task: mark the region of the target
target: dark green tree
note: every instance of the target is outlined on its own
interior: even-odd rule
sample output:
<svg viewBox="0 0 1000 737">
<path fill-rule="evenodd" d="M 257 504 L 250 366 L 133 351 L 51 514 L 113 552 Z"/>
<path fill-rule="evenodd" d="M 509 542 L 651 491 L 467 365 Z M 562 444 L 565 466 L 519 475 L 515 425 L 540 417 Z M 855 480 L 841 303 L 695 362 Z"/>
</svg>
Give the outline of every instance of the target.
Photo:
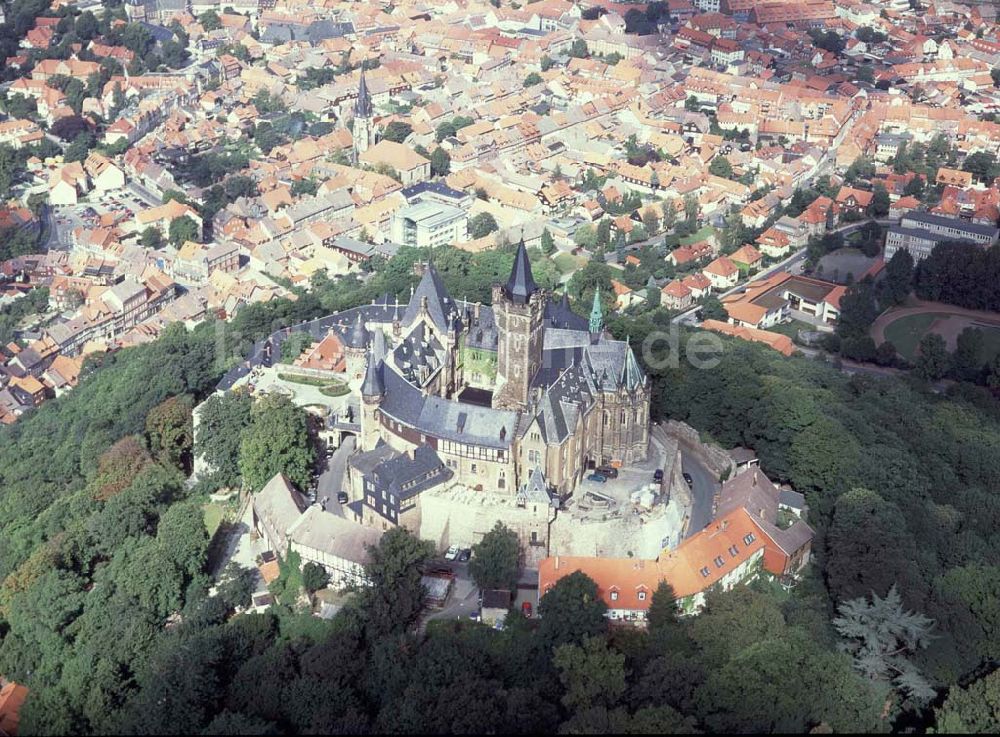
<svg viewBox="0 0 1000 737">
<path fill-rule="evenodd" d="M 603 634 L 607 628 L 607 622 L 604 616 L 607 608 L 598 593 L 597 586 L 592 579 L 577 570 L 561 579 L 547 592 L 543 595 L 539 603 L 539 612 L 541 619 L 539 634 L 545 644 L 549 646 L 557 646 L 565 644 L 582 644 L 586 638 Z"/>
<path fill-rule="evenodd" d="M 936 381 L 946 376 L 951 369 L 952 361 L 943 337 L 937 333 L 929 332 L 923 336 L 919 344 L 919 353 L 915 362 L 915 373 L 921 378 L 927 381 Z"/>
<path fill-rule="evenodd" d="M 168 237 L 171 244 L 178 247 L 189 241 L 199 241 L 199 231 L 197 223 L 189 216 L 185 215 L 172 220 L 169 227 Z"/>
<path fill-rule="evenodd" d="M 245 485 L 258 492 L 275 474 L 282 473 L 301 490 L 308 486 L 315 461 L 315 451 L 308 425 L 308 414 L 286 397 L 278 395 L 268 395 L 253 405 L 250 424 L 242 434 L 239 453 L 239 467 Z"/>
<path fill-rule="evenodd" d="M 517 533 L 498 521 L 479 543 L 473 546 L 473 556 L 469 564 L 469 572 L 479 589 L 504 589 L 515 592 L 517 586 L 520 556 L 520 546 Z"/>
</svg>

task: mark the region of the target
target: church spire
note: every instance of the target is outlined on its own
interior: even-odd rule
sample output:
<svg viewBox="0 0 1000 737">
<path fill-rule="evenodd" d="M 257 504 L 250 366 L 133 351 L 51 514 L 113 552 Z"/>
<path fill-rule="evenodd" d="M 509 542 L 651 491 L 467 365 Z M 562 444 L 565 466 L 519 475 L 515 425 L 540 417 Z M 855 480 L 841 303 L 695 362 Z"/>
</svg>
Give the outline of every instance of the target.
<svg viewBox="0 0 1000 737">
<path fill-rule="evenodd" d="M 373 113 L 373 107 L 371 98 L 366 81 L 364 70 L 364 64 L 362 64 L 358 94 L 355 104 L 354 113 L 355 119 L 360 118 L 367 119 L 372 117 Z"/>
<path fill-rule="evenodd" d="M 506 283 L 504 290 L 508 298 L 516 303 L 525 304 L 538 289 L 533 277 L 530 263 L 523 238 L 519 244 L 510 276 Z"/>
<path fill-rule="evenodd" d="M 589 332 L 593 334 L 597 334 L 601 332 L 603 328 L 603 312 L 600 299 L 600 290 L 595 288 L 593 304 L 589 320 Z"/>
</svg>

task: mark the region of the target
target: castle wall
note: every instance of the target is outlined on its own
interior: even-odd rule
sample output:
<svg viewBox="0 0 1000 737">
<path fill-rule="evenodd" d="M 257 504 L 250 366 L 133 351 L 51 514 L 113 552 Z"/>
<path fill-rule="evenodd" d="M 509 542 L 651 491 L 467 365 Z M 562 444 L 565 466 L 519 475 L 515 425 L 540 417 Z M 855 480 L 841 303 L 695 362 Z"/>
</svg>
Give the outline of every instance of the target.
<svg viewBox="0 0 1000 737">
<path fill-rule="evenodd" d="M 552 526 L 550 538 L 550 555 L 587 556 L 656 559 L 665 548 L 675 547 L 682 540 L 685 527 L 686 509 L 675 499 L 648 514 L 636 515 L 628 508 L 620 509 L 601 517 L 585 518 L 560 512 Z"/>
<path fill-rule="evenodd" d="M 452 487 L 445 490 L 432 490 L 421 495 L 422 514 L 419 536 L 431 542 L 440 549 L 445 549 L 451 545 L 470 546 L 476 543 L 500 521 L 518 534 L 526 567 L 533 567 L 546 556 L 549 522 L 555 511 L 547 505 L 530 503 L 523 507 L 518 507 L 511 496 L 509 500 L 459 487 Z"/>
</svg>

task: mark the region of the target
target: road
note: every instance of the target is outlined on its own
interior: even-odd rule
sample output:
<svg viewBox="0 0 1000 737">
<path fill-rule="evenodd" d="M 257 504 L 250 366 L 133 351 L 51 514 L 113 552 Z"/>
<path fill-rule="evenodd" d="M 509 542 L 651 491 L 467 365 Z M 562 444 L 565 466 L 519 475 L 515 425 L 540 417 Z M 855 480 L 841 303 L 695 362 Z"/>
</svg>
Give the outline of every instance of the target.
<svg viewBox="0 0 1000 737">
<path fill-rule="evenodd" d="M 720 485 L 715 474 L 711 471 L 689 450 L 681 446 L 682 469 L 692 477 L 692 505 L 687 535 L 689 537 L 705 528 L 712 519 L 714 500 Z"/>
<path fill-rule="evenodd" d="M 337 500 L 337 493 L 343 490 L 343 482 L 348 458 L 353 454 L 355 447 L 355 440 L 354 436 L 348 436 L 330 458 L 326 460 L 326 465 L 318 480 L 317 491 L 317 500 L 321 502 L 326 501 L 325 511 L 335 514 L 341 517 L 345 517 L 343 506 Z"/>
</svg>

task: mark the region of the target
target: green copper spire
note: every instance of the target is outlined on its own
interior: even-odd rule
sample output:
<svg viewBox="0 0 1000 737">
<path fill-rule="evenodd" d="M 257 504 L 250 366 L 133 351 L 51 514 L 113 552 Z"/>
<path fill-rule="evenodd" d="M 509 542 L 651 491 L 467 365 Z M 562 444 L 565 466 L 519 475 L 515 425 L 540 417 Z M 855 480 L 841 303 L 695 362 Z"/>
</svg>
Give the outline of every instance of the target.
<svg viewBox="0 0 1000 737">
<path fill-rule="evenodd" d="M 589 319 L 589 332 L 595 334 L 601 332 L 603 327 L 603 313 L 601 305 L 599 289 L 595 290 L 592 310 Z"/>
</svg>

